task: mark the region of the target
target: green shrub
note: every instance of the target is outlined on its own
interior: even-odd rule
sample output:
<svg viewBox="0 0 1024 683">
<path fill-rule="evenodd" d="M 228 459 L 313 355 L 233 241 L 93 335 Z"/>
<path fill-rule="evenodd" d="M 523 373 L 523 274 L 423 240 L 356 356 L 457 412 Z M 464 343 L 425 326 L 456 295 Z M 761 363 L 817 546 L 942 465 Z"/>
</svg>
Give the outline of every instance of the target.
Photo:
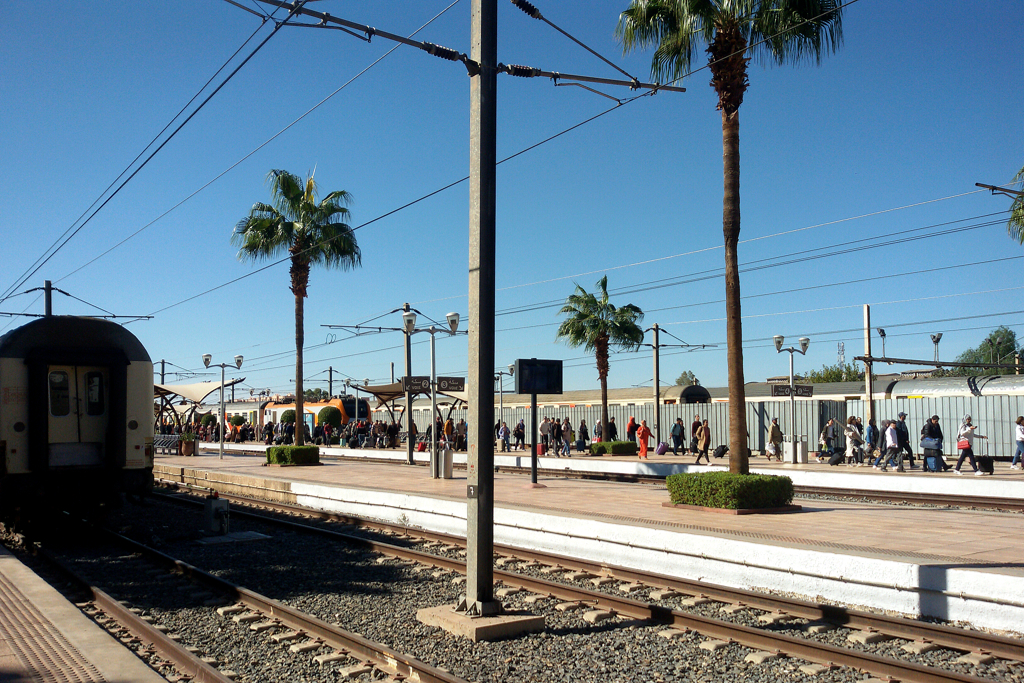
<svg viewBox="0 0 1024 683">
<path fill-rule="evenodd" d="M 280 422 L 284 424 L 295 423 L 296 419 L 296 411 L 293 409 L 289 409 L 284 411 L 281 415 Z"/>
<path fill-rule="evenodd" d="M 593 455 L 602 455 L 606 454 L 619 455 L 633 455 L 637 454 L 638 446 L 634 441 L 623 441 L 605 442 L 601 442 L 590 444 L 590 453 Z"/>
<path fill-rule="evenodd" d="M 336 406 L 327 406 L 320 410 L 318 417 L 318 424 L 331 424 L 333 428 L 338 429 L 342 423 L 342 413 Z"/>
<path fill-rule="evenodd" d="M 212 414 L 207 414 L 201 417 L 201 425 L 205 427 L 209 426 L 217 423 L 217 417 Z"/>
<path fill-rule="evenodd" d="M 246 421 L 244 416 L 240 415 L 236 415 L 229 418 L 230 424 L 234 426 L 242 426 Z"/>
<path fill-rule="evenodd" d="M 792 504 L 793 484 L 789 477 L 765 475 L 744 475 L 727 472 L 706 472 L 692 474 L 684 473 L 671 475 L 665 480 L 673 503 L 725 509 L 754 509 L 783 507 Z"/>
<path fill-rule="evenodd" d="M 292 464 L 319 464 L 319 450 L 317 446 L 303 445 L 305 446 L 276 446 L 268 447 L 266 452 L 268 464 L 277 464 L 281 465 Z"/>
</svg>

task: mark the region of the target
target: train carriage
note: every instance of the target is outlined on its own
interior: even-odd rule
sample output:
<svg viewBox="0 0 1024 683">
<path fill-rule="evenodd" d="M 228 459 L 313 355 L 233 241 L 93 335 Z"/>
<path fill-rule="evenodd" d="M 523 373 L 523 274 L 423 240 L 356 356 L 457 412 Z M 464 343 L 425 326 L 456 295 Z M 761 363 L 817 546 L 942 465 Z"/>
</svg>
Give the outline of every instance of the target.
<svg viewBox="0 0 1024 683">
<path fill-rule="evenodd" d="M 142 492 L 152 486 L 153 398 L 153 365 L 146 350 L 136 337 L 119 325 L 101 319 L 67 316 L 50 316 L 35 320 L 0 337 L 0 507 L 6 514 L 37 498 L 49 506 L 56 499 L 78 498 L 90 503 L 108 502 L 119 492 Z"/>
</svg>

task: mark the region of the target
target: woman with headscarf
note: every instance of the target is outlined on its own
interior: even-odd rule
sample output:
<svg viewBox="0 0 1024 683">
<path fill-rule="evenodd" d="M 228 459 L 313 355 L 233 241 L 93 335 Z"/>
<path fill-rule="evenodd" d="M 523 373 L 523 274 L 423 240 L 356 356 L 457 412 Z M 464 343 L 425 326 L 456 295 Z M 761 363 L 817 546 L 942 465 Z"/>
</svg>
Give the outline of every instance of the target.
<svg viewBox="0 0 1024 683">
<path fill-rule="evenodd" d="M 844 428 L 844 433 L 846 440 L 846 463 L 850 466 L 854 466 L 862 463 L 862 455 L 860 447 L 863 443 L 863 438 L 855 416 L 850 416 Z"/>
<path fill-rule="evenodd" d="M 629 421 L 627 427 L 627 438 L 631 441 L 636 442 L 638 427 L 634 417 L 630 415 Z"/>
<path fill-rule="evenodd" d="M 975 475 L 980 476 L 983 472 L 979 470 L 974 456 L 973 445 L 975 438 L 986 439 L 987 437 L 980 434 L 976 434 L 977 425 L 973 425 L 971 415 L 966 414 L 963 418 L 958 434 L 958 441 L 957 445 L 960 453 L 954 472 L 958 475 L 962 474 L 960 470 L 964 460 L 967 459 L 972 467 Z"/>
</svg>

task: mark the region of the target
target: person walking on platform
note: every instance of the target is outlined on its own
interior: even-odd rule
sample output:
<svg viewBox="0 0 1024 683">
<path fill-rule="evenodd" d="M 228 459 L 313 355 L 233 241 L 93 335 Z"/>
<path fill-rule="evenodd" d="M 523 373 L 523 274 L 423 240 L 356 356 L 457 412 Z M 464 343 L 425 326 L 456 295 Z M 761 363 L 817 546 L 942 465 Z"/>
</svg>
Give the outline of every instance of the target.
<svg viewBox="0 0 1024 683">
<path fill-rule="evenodd" d="M 1016 449 L 1011 464 L 1011 469 L 1015 469 L 1020 470 L 1024 464 L 1022 464 L 1022 458 L 1024 458 L 1024 416 L 1019 416 L 1015 422 L 1015 437 Z"/>
<path fill-rule="evenodd" d="M 767 459 L 771 462 L 773 454 L 777 461 L 782 462 L 781 454 L 783 439 L 783 434 L 778 422 L 778 417 L 772 418 L 769 428 L 768 439 L 770 448 L 766 452 Z"/>
<path fill-rule="evenodd" d="M 514 442 L 514 449 L 522 451 L 525 447 L 525 427 L 524 420 L 521 419 L 513 430 Z"/>
<path fill-rule="evenodd" d="M 844 429 L 844 433 L 846 440 L 846 461 L 848 466 L 856 466 L 862 462 L 862 456 L 861 447 L 863 443 L 863 439 L 855 416 L 850 416 Z"/>
<path fill-rule="evenodd" d="M 710 459 L 708 455 L 708 451 L 710 440 L 710 429 L 706 418 L 701 424 L 698 429 L 697 443 L 698 447 L 697 456 L 695 464 L 699 464 L 702 457 L 706 460 L 706 464 L 710 466 Z"/>
<path fill-rule="evenodd" d="M 905 420 L 908 415 L 904 412 L 899 412 L 896 427 L 899 439 L 900 456 L 901 460 L 904 452 L 906 453 L 910 468 L 914 470 L 914 454 L 910 442 L 909 430 L 906 424 Z"/>
<path fill-rule="evenodd" d="M 943 434 L 939 424 L 939 415 L 933 415 L 923 426 L 921 432 L 922 439 L 921 444 L 924 454 L 923 472 L 937 472 L 949 469 L 942 456 L 942 448 Z"/>
<path fill-rule="evenodd" d="M 602 423 L 600 419 L 595 422 L 594 429 L 594 437 L 598 442 L 602 441 Z"/>
<path fill-rule="evenodd" d="M 678 451 L 682 446 L 685 441 L 685 427 L 681 417 L 677 417 L 671 431 L 672 442 L 673 444 L 672 448 L 674 456 L 678 455 Z"/>
<path fill-rule="evenodd" d="M 568 417 L 565 417 L 562 424 L 561 429 L 562 444 L 561 444 L 563 456 L 571 457 L 571 444 L 573 437 L 573 432 L 571 424 Z"/>
<path fill-rule="evenodd" d="M 631 416 L 628 423 L 627 428 L 627 439 L 635 443 L 637 438 L 636 434 L 638 430 L 638 426 L 635 420 L 635 417 Z"/>
<path fill-rule="evenodd" d="M 610 417 L 607 432 L 607 436 L 606 441 L 617 441 L 617 428 L 614 417 Z"/>
<path fill-rule="evenodd" d="M 962 423 L 958 432 L 958 441 L 957 446 L 960 451 L 960 455 L 954 470 L 955 474 L 961 475 L 961 466 L 966 458 L 970 464 L 976 476 L 980 476 L 985 473 L 978 469 L 973 450 L 974 438 L 987 439 L 987 437 L 976 433 L 977 426 L 972 424 L 972 419 L 971 415 L 967 414 L 963 418 Z"/>
<path fill-rule="evenodd" d="M 882 422 L 885 427 L 884 432 L 885 446 L 875 462 L 874 468 L 887 473 L 887 467 L 890 462 L 894 460 L 898 452 L 898 435 L 895 428 L 895 420 L 887 420 Z M 897 471 L 902 470 L 900 466 Z"/>
<path fill-rule="evenodd" d="M 648 441 L 652 434 L 651 430 L 647 426 L 646 420 L 642 420 L 640 425 L 636 431 L 636 437 L 638 440 L 639 448 L 638 459 L 648 459 Z"/>
<path fill-rule="evenodd" d="M 546 455 L 548 450 L 550 432 L 551 428 L 551 424 L 545 415 L 538 429 L 542 448 L 542 454 Z"/>
<path fill-rule="evenodd" d="M 508 452 L 510 449 L 510 431 L 505 422 L 501 422 L 498 431 L 498 435 L 501 442 L 501 452 Z"/>
<path fill-rule="evenodd" d="M 549 432 L 550 442 L 555 455 L 560 458 L 560 451 L 562 436 L 562 427 L 560 422 L 556 418 L 551 421 L 549 428 Z"/>
<path fill-rule="evenodd" d="M 590 438 L 588 428 L 584 418 L 581 420 L 576 437 L 577 445 L 583 444 L 583 449 L 578 449 L 582 451 L 588 449 L 589 440 Z"/>
<path fill-rule="evenodd" d="M 690 429 L 691 438 L 690 451 L 695 455 L 697 455 L 699 451 L 698 439 L 701 426 L 700 415 L 695 415 Z"/>
</svg>

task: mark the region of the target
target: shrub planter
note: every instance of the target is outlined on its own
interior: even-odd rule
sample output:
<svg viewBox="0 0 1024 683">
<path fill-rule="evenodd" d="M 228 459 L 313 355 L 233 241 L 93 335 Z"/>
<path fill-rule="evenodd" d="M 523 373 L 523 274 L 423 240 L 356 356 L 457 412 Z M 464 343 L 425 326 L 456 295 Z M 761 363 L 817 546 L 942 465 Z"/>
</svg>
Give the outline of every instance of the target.
<svg viewBox="0 0 1024 683">
<path fill-rule="evenodd" d="M 266 449 L 267 465 L 276 466 L 320 465 L 319 456 L 319 448 L 314 445 L 306 445 L 302 446 L 273 446 Z"/>
<path fill-rule="evenodd" d="M 638 451 L 638 445 L 632 441 L 623 441 L 603 442 L 593 443 L 589 446 L 591 455 L 636 455 Z"/>
<path fill-rule="evenodd" d="M 785 476 L 755 475 L 741 475 L 727 472 L 690 473 L 671 475 L 665 479 L 672 500 L 662 506 L 700 509 L 729 514 L 761 514 L 800 511 L 802 506 L 792 505 L 793 491 L 792 479 Z"/>
</svg>

